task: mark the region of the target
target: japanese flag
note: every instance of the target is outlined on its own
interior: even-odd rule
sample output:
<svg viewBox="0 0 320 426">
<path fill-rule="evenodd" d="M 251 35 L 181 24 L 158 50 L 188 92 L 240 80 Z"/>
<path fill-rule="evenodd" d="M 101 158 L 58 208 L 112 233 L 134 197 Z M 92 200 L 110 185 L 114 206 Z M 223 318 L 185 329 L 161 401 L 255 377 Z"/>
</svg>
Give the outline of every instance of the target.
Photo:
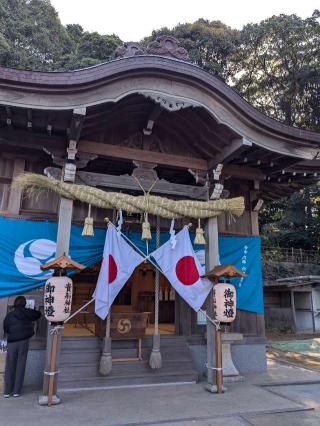
<svg viewBox="0 0 320 426">
<path fill-rule="evenodd" d="M 170 240 L 165 243 L 151 254 L 161 269 L 163 273 L 182 298 L 196 311 L 200 309 L 212 288 L 212 284 L 207 278 L 199 278 L 204 274 L 204 270 L 194 252 L 187 227 L 185 227 L 175 236 L 176 242 L 175 247 Z"/>
<path fill-rule="evenodd" d="M 95 312 L 101 319 L 105 319 L 114 300 L 122 288 L 137 266 L 144 261 L 144 258 L 133 249 L 125 240 L 113 225 L 109 224 L 108 226 L 104 248 L 102 265 L 100 271 L 96 287 L 93 297 L 95 298 Z"/>
</svg>

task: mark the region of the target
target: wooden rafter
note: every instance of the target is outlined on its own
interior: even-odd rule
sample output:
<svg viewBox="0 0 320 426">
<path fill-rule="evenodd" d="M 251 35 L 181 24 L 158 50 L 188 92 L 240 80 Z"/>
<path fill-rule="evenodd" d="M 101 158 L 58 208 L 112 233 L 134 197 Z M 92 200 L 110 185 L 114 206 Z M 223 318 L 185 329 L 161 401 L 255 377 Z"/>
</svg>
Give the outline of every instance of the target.
<svg viewBox="0 0 320 426">
<path fill-rule="evenodd" d="M 251 142 L 243 138 L 239 138 L 241 139 L 236 139 L 234 140 L 219 153 L 214 156 L 213 158 L 208 161 L 208 165 L 210 169 L 215 167 L 220 163 L 224 164 L 227 163 L 234 158 L 238 156 L 243 152 L 247 150 L 252 146 Z"/>
</svg>

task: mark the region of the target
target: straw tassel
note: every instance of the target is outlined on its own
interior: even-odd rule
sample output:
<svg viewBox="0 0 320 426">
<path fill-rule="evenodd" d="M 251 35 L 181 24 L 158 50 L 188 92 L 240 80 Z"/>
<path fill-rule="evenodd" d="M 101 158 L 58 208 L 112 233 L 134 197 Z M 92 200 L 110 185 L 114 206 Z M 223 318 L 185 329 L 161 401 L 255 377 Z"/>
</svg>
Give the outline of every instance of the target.
<svg viewBox="0 0 320 426">
<path fill-rule="evenodd" d="M 82 236 L 94 236 L 93 223 L 93 219 L 91 216 L 91 204 L 89 204 L 88 215 L 89 216 L 85 218 L 84 227 L 82 232 Z"/>
<path fill-rule="evenodd" d="M 148 213 L 145 213 L 144 217 L 144 221 L 142 225 L 142 235 L 141 239 L 144 240 L 150 240 L 152 239 L 150 227 L 150 223 L 148 221 Z"/>
<path fill-rule="evenodd" d="M 194 241 L 195 244 L 203 245 L 207 243 L 206 242 L 204 236 L 204 231 L 201 227 L 201 223 L 199 218 L 198 220 L 198 227 L 196 229 L 196 235 Z"/>
</svg>

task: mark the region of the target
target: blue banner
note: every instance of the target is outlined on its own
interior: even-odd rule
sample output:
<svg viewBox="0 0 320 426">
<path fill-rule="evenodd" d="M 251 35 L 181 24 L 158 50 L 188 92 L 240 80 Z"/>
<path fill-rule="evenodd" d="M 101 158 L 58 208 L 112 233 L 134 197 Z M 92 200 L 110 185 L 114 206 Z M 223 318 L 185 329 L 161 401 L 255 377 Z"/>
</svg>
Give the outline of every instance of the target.
<svg viewBox="0 0 320 426">
<path fill-rule="evenodd" d="M 21 294 L 43 285 L 50 275 L 50 271 L 42 272 L 40 266 L 54 259 L 56 248 L 57 222 L 9 219 L 0 217 L 0 297 L 17 294 Z M 263 314 L 262 278 L 260 250 L 260 237 L 253 237 L 219 236 L 219 250 L 221 263 L 231 263 L 247 274 L 246 278 L 232 280 L 237 289 L 237 304 L 239 309 Z M 90 266 L 98 262 L 101 258 L 103 250 L 105 235 L 105 229 L 95 228 L 95 237 L 81 237 L 82 227 L 72 224 L 70 247 L 70 256 L 76 261 L 86 266 Z M 146 252 L 146 243 L 141 240 L 141 232 L 133 231 L 124 231 L 130 240 L 144 252 Z M 202 264 L 204 264 L 204 251 L 203 246 L 195 246 L 195 250 Z M 153 232 L 153 239 L 148 243 L 150 252 L 156 248 L 155 236 Z M 168 240 L 170 232 L 161 232 L 161 244 Z"/>
</svg>

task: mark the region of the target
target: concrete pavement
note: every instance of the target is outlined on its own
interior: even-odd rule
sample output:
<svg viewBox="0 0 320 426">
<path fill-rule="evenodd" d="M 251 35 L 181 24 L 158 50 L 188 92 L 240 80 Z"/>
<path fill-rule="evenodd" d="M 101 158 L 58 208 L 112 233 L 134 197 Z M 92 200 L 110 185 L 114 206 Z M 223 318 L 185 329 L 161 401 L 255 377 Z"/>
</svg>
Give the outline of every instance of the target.
<svg viewBox="0 0 320 426">
<path fill-rule="evenodd" d="M 64 426 L 83 425 L 101 426 L 114 425 L 178 425 L 220 426 L 259 425 L 320 425 L 320 384 L 320 373 L 270 361 L 268 373 L 247 376 L 245 382 L 228 385 L 228 392 L 222 395 L 214 395 L 204 391 L 204 384 L 141 387 L 120 389 L 97 390 L 76 392 L 65 392 L 60 394 L 63 402 L 60 406 L 40 407 L 37 402 L 38 391 L 26 389 L 25 394 L 20 398 L 0 399 L 0 425 L 7 426 L 23 425 L 28 426 L 41 425 L 51 426 L 59 424 Z"/>
</svg>

